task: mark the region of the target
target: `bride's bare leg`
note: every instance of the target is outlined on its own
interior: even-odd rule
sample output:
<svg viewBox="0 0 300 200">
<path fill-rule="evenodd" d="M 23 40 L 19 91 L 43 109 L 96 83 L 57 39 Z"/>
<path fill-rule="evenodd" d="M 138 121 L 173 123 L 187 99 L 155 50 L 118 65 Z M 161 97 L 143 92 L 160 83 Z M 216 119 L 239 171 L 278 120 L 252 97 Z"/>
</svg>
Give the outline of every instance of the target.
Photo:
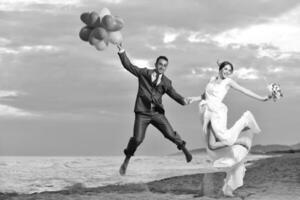
<svg viewBox="0 0 300 200">
<path fill-rule="evenodd" d="M 222 148 L 227 147 L 227 145 L 225 145 L 220 141 L 216 138 L 216 135 L 212 127 L 210 122 L 208 125 L 207 131 L 208 129 L 208 135 L 207 140 L 208 138 L 207 145 L 208 143 L 208 148 L 212 150 L 216 150 Z M 236 141 L 235 144 L 241 145 L 248 149 L 248 151 L 251 147 L 254 134 L 252 132 L 246 131 L 250 129 L 247 127 L 245 127 L 242 131 L 241 135 L 240 136 Z"/>
<path fill-rule="evenodd" d="M 230 129 L 227 129 L 222 132 L 222 130 L 220 133 L 218 132 L 215 133 L 215 137 L 216 137 L 222 141 L 222 143 L 230 146 L 236 143 L 237 140 L 242 132 L 250 129 L 253 131 L 251 132 L 259 133 L 260 130 L 256 122 L 254 117 L 250 111 L 246 111 L 235 123 Z M 214 125 L 217 127 L 217 124 Z"/>
<path fill-rule="evenodd" d="M 209 123 L 207 128 L 208 134 L 207 132 L 208 138 L 208 142 L 207 140 L 208 147 L 209 149 L 214 150 L 225 147 L 228 145 L 224 145 L 221 141 L 218 141 L 215 135 L 215 133 L 213 129 L 212 128 L 211 123 Z"/>
<path fill-rule="evenodd" d="M 239 144 L 243 146 L 247 147 L 248 150 L 250 150 L 250 147 L 251 149 L 253 139 L 254 133 L 248 131 L 246 132 L 241 133 L 240 137 L 237 140 L 235 144 Z"/>
</svg>

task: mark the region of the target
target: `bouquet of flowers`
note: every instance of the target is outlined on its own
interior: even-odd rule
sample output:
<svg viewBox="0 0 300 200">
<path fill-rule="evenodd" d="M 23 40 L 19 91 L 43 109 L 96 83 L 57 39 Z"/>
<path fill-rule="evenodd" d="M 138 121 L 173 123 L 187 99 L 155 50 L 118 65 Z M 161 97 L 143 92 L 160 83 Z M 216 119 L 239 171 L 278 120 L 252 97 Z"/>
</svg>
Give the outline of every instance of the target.
<svg viewBox="0 0 300 200">
<path fill-rule="evenodd" d="M 283 98 L 283 94 L 282 92 L 279 84 L 277 83 L 272 83 L 268 85 L 268 90 L 269 90 L 271 94 L 270 95 L 273 100 L 274 101 L 275 101 L 281 98 L 282 96 Z"/>
</svg>

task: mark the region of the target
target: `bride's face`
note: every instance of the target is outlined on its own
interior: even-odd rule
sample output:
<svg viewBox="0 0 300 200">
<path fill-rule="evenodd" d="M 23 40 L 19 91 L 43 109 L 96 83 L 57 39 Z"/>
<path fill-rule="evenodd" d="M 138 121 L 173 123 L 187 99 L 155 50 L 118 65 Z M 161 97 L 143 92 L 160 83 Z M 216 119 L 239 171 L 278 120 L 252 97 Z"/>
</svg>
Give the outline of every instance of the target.
<svg viewBox="0 0 300 200">
<path fill-rule="evenodd" d="M 226 66 L 222 68 L 219 72 L 221 78 L 223 79 L 229 77 L 232 73 L 233 71 L 230 65 L 226 65 Z"/>
</svg>

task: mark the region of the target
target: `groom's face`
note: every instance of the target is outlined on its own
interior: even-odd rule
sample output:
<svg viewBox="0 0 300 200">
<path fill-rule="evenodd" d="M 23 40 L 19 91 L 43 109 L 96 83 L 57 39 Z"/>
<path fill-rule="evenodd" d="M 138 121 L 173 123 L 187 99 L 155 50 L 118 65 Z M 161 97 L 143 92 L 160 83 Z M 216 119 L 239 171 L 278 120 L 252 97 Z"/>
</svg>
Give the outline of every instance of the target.
<svg viewBox="0 0 300 200">
<path fill-rule="evenodd" d="M 166 70 L 168 65 L 168 61 L 167 61 L 164 59 L 159 59 L 155 64 L 156 69 L 160 74 L 164 74 L 164 73 Z"/>
</svg>

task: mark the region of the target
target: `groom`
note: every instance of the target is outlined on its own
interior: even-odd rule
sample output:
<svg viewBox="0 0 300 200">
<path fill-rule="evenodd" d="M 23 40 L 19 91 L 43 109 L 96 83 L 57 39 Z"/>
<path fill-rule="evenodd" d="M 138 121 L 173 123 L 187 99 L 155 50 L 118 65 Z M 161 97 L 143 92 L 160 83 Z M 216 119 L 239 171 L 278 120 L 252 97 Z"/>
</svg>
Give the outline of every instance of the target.
<svg viewBox="0 0 300 200">
<path fill-rule="evenodd" d="M 192 161 L 192 156 L 186 148 L 185 143 L 181 138 L 177 132 L 175 132 L 164 114 L 164 110 L 162 102 L 162 95 L 166 93 L 177 102 L 182 105 L 187 105 L 192 101 L 188 98 L 185 98 L 176 92 L 172 86 L 171 80 L 164 75 L 168 65 L 168 58 L 164 56 L 159 56 L 156 60 L 155 65 L 155 69 L 151 70 L 146 68 L 140 68 L 132 64 L 126 54 L 121 44 L 117 45 L 119 50 L 118 54 L 124 68 L 138 78 L 139 85 L 136 99 L 134 113 L 135 111 L 135 118 L 133 135 L 130 139 L 124 153 L 126 157 L 120 168 L 119 173 L 124 176 L 130 159 L 134 154 L 138 146 L 143 142 L 148 125 L 151 124 L 159 130 L 167 139 L 176 144 L 178 149 L 183 151 L 187 162 Z"/>
</svg>

